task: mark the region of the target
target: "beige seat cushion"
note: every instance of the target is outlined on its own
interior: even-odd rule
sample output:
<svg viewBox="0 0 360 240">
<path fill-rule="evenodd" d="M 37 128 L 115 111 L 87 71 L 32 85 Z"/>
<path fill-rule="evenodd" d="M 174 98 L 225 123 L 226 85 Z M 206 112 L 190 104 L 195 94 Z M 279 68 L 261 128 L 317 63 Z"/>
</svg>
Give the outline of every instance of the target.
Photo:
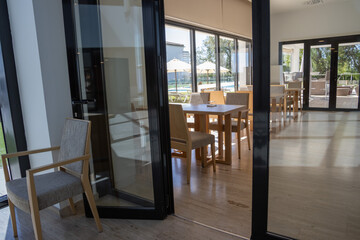
<svg viewBox="0 0 360 240">
<path fill-rule="evenodd" d="M 192 143 L 192 149 L 196 149 L 201 147 L 206 146 L 215 142 L 215 139 L 214 135 L 201 132 L 189 132 Z"/>
<path fill-rule="evenodd" d="M 43 209 L 74 196 L 82 193 L 83 189 L 81 181 L 79 178 L 69 174 L 61 171 L 56 171 L 58 172 L 54 172 L 36 176 L 34 176 L 35 186 L 36 192 L 38 199 L 39 210 Z M 6 185 L 8 198 L 13 202 L 16 207 L 26 212 L 30 212 L 29 199 L 28 195 L 26 178 L 20 178 L 22 179 L 17 179 L 7 182 Z"/>
</svg>

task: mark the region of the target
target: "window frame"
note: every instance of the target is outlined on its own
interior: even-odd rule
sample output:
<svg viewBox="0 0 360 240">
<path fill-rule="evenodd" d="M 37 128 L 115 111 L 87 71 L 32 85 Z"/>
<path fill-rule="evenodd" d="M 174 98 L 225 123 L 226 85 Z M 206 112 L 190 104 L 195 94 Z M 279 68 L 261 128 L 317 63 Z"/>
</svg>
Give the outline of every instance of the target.
<svg viewBox="0 0 360 240">
<path fill-rule="evenodd" d="M 217 71 L 216 72 L 216 90 L 221 90 L 220 71 L 220 40 L 219 42 L 220 37 L 232 38 L 235 42 L 236 64 L 235 70 L 236 69 L 235 77 L 234 86 L 235 91 L 237 91 L 239 86 L 238 85 L 239 78 L 238 69 L 238 65 L 239 63 L 237 54 L 238 48 L 238 41 L 244 41 L 247 47 L 249 46 L 250 51 L 249 62 L 249 66 L 253 66 L 252 60 L 253 58 L 253 51 L 252 53 L 253 45 L 252 40 L 248 38 L 220 31 L 202 27 L 192 25 L 167 19 L 165 19 L 165 25 L 169 25 L 169 26 L 182 28 L 190 30 L 190 51 L 192 79 L 192 92 L 198 92 L 197 83 L 196 54 L 196 31 L 214 35 L 215 37 L 215 53 L 216 63 L 215 61 Z M 251 69 L 250 79 L 251 84 L 253 79 L 252 75 L 252 71 Z"/>
</svg>

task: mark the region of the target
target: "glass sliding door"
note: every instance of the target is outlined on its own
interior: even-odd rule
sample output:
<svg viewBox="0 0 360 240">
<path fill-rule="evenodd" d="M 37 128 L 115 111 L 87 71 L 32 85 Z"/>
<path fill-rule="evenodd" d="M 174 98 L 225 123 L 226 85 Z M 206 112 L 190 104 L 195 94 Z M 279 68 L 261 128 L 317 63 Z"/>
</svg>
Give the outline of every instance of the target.
<svg viewBox="0 0 360 240">
<path fill-rule="evenodd" d="M 309 108 L 329 108 L 330 88 L 330 76 L 331 54 L 331 45 L 313 45 L 310 49 L 310 74 L 309 97 Z"/>
<path fill-rule="evenodd" d="M 220 86 L 221 90 L 225 91 L 226 92 L 234 92 L 235 90 L 236 67 L 235 41 L 234 39 L 221 36 L 219 37 L 220 53 Z"/>
<path fill-rule="evenodd" d="M 360 69 L 360 45 L 359 41 L 354 43 L 343 43 L 339 44 L 338 49 L 338 66 L 336 96 L 336 108 L 345 109 L 358 109 L 359 97 L 359 91 Z"/>
<path fill-rule="evenodd" d="M 216 47 L 215 39 L 215 35 L 203 32 L 197 31 L 195 32 L 196 46 L 196 58 L 197 80 L 197 88 L 198 92 L 205 91 L 211 91 L 216 90 L 216 78 L 217 70 L 215 45 Z"/>
<path fill-rule="evenodd" d="M 166 153 L 167 139 L 161 137 L 159 110 L 158 104 L 160 100 L 159 89 L 162 85 L 156 53 L 152 52 L 160 40 L 159 36 L 153 35 L 153 31 L 146 30 L 160 27 L 152 14 L 155 7 L 146 1 L 137 0 L 125 1 L 99 0 L 101 1 L 75 0 L 70 3 L 74 14 L 73 25 L 75 34 L 77 74 L 71 80 L 74 116 L 80 118 L 87 119 L 92 122 L 90 177 L 92 186 L 100 216 L 105 217 L 150 218 L 163 218 L 165 214 L 165 195 L 164 188 L 154 188 L 165 183 L 163 169 Z M 166 125 L 166 115 L 162 120 Z M 165 148 L 160 147 L 160 141 Z"/>
</svg>

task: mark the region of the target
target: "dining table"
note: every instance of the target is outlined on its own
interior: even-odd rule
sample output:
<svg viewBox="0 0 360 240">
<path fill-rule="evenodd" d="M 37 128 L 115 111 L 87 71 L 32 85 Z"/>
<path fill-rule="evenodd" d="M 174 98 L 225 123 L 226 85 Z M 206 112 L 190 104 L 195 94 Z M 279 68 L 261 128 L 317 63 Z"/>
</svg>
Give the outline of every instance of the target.
<svg viewBox="0 0 360 240">
<path fill-rule="evenodd" d="M 219 146 L 218 156 L 216 156 L 216 162 L 223 164 L 231 165 L 232 161 L 232 126 L 231 114 L 239 112 L 248 110 L 245 105 L 239 105 L 217 104 L 219 105 L 211 104 L 182 104 L 183 110 L 185 114 L 194 114 L 195 120 L 195 131 L 199 131 L 209 133 L 208 123 L 209 119 L 209 115 L 218 115 L 218 123 L 219 127 L 223 125 L 223 119 L 225 119 L 225 125 L 224 129 L 225 135 L 225 153 L 223 153 L 223 135 L 220 131 L 218 138 L 218 142 Z M 200 151 L 197 150 L 196 158 L 200 160 Z"/>
</svg>

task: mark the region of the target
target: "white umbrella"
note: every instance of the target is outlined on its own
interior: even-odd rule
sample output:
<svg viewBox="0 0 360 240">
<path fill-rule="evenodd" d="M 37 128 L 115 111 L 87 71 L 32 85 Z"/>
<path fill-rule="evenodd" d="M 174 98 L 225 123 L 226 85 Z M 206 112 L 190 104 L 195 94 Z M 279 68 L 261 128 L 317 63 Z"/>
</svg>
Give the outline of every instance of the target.
<svg viewBox="0 0 360 240">
<path fill-rule="evenodd" d="M 207 75 L 207 83 L 209 79 L 209 73 L 215 73 L 216 71 L 216 64 L 209 61 L 207 61 L 203 63 L 198 65 L 197 68 L 197 72 L 200 73 L 206 73 Z M 230 71 L 226 68 L 220 66 L 220 72 L 222 73 Z"/>
<path fill-rule="evenodd" d="M 182 61 L 175 58 L 174 59 L 168 62 L 167 65 L 167 72 L 173 72 L 175 73 L 175 77 L 176 91 L 177 93 L 177 72 L 182 72 L 191 71 L 191 65 L 187 63 Z"/>
</svg>

